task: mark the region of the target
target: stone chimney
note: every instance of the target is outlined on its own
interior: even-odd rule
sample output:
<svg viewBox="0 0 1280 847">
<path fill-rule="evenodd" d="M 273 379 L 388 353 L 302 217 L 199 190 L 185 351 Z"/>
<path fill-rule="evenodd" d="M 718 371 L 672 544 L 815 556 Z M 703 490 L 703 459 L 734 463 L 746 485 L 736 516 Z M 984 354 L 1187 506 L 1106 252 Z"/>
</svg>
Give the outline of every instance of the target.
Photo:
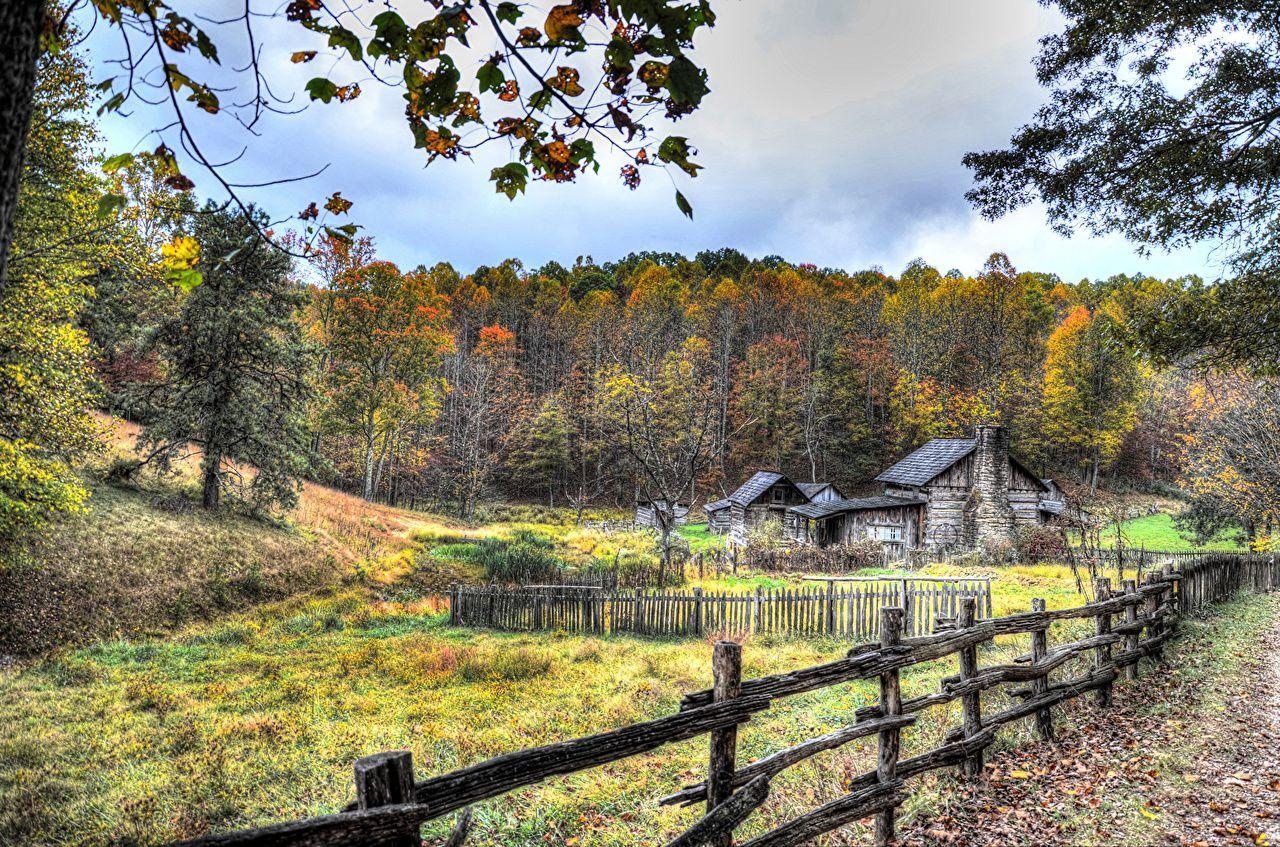
<svg viewBox="0 0 1280 847">
<path fill-rule="evenodd" d="M 1001 426 L 983 425 L 975 428 L 976 445 L 971 460 L 971 493 L 966 508 L 964 525 L 967 543 L 976 546 L 987 540 L 1012 540 L 1015 526 L 1014 515 L 1008 496 L 1010 465 L 1009 434 L 1007 429 Z"/>
</svg>

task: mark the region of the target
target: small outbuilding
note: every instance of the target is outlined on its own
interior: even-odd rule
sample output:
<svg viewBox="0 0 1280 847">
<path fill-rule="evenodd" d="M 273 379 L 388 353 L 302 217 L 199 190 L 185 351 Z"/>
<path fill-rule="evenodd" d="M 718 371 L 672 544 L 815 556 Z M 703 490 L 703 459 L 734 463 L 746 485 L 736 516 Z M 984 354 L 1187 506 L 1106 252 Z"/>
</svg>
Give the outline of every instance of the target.
<svg viewBox="0 0 1280 847">
<path fill-rule="evenodd" d="M 708 531 L 713 534 L 724 534 L 729 531 L 730 523 L 730 501 L 726 498 L 704 504 L 703 509 L 707 513 L 708 525 Z"/>
<path fill-rule="evenodd" d="M 637 501 L 634 523 L 638 527 L 645 527 L 660 528 L 660 515 L 666 515 L 670 526 L 684 526 L 687 522 L 689 508 L 688 504 L 677 503 L 672 506 L 664 499 L 642 499 Z"/>
<path fill-rule="evenodd" d="M 792 507 L 809 503 L 809 498 L 796 484 L 783 474 L 775 472 L 758 471 L 727 498 L 728 528 L 729 543 L 739 545 L 746 545 L 749 530 L 769 520 L 776 520 L 786 525 L 789 519 L 787 512 Z"/>
<path fill-rule="evenodd" d="M 862 539 L 880 541 L 889 560 L 899 560 L 906 557 L 907 551 L 920 546 L 926 501 L 922 498 L 880 495 L 861 498 L 820 501 L 795 507 L 790 511 L 794 518 L 790 525 L 794 542 L 822 547 L 843 546 Z"/>
<path fill-rule="evenodd" d="M 823 482 L 798 482 L 797 486 L 809 499 L 810 503 L 831 501 L 844 499 L 844 495 L 833 483 Z"/>
</svg>

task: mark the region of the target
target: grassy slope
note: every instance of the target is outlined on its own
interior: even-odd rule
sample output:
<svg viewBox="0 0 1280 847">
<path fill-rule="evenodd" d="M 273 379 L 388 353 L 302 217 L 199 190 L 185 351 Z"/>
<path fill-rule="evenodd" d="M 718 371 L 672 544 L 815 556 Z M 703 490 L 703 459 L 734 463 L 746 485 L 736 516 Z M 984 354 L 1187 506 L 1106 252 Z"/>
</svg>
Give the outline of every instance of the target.
<svg viewBox="0 0 1280 847">
<path fill-rule="evenodd" d="M 117 488 L 96 481 L 100 469 L 87 469 L 85 477 L 93 492 L 86 513 L 68 517 L 37 537 L 0 570 L 0 655 L 33 653 L 97 637 L 153 632 L 299 592 L 336 586 L 354 577 L 374 583 L 395 581 L 413 568 L 411 535 L 443 528 L 443 523 L 422 515 L 377 505 L 317 485 L 307 484 L 287 523 L 277 526 L 244 517 L 206 514 L 183 498 L 181 489 L 191 481 L 191 467 L 185 467 L 176 479 L 145 480 L 142 490 Z M 102 417 L 111 455 L 130 452 L 137 430 L 121 421 Z"/>
<path fill-rule="evenodd" d="M 362 591 L 320 599 L 297 598 L 187 629 L 173 638 L 105 643 L 0 676 L 0 724 L 13 729 L 0 746 L 0 842 L 100 844 L 131 838 L 154 841 L 334 810 L 351 798 L 350 763 L 359 756 L 384 749 L 411 748 L 421 775 L 453 769 L 505 751 L 598 731 L 672 712 L 681 694 L 710 683 L 710 643 L 475 632 L 449 628 L 431 602 L 370 604 Z M 705 773 L 705 742 L 701 739 L 481 804 L 476 845 L 536 845 L 577 837 L 582 845 L 628 845 L 675 833 L 696 817 L 693 810 L 658 809 L 653 799 Z M 757 757 L 851 721 L 855 709 L 875 698 L 871 682 L 806 694 L 778 705 L 743 731 L 745 756 Z M 778 782 L 767 810 L 748 829 L 753 833 L 839 795 L 842 779 L 873 767 L 874 744 L 860 743 L 791 772 Z M 1052 608 L 1078 603 L 1061 568 L 1011 568 L 997 581 L 996 613 L 1028 609 L 1031 596 L 1044 595 Z M 757 638 L 746 643 L 746 672 L 751 676 L 829 661 L 849 647 L 845 643 Z M 933 745 L 958 716 L 938 709 L 923 717 L 906 739 L 908 752 Z M 954 672 L 953 661 L 913 668 L 904 678 L 905 697 L 935 689 L 940 677 Z M 983 663 L 1008 661 L 1027 646 L 1011 640 L 984 651 Z M 912 805 L 930 805 L 926 791 Z"/>
<path fill-rule="evenodd" d="M 1244 549 L 1233 539 L 1222 534 L 1204 544 L 1198 544 L 1191 538 L 1180 533 L 1174 525 L 1172 515 L 1162 512 L 1125 521 L 1120 528 L 1125 545 L 1132 548 L 1143 547 L 1149 550 L 1168 551 L 1181 551 L 1198 549 L 1235 550 Z M 1101 540 L 1104 546 L 1115 547 L 1116 534 L 1113 527 L 1103 532 Z"/>
</svg>

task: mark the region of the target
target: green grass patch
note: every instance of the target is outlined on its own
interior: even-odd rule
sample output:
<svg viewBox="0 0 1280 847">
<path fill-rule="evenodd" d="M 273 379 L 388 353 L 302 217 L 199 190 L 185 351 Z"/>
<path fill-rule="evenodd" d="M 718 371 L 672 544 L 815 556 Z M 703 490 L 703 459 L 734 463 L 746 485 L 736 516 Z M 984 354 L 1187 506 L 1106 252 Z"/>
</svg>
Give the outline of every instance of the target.
<svg viewBox="0 0 1280 847">
<path fill-rule="evenodd" d="M 709 531 L 709 525 L 704 523 L 687 524 L 679 528 L 679 535 L 688 542 L 691 553 L 711 553 L 725 548 L 725 536 L 720 534 L 714 534 Z"/>
<path fill-rule="evenodd" d="M 1221 533 L 1203 544 L 1197 544 L 1194 538 L 1178 531 L 1171 514 L 1162 512 L 1124 521 L 1120 526 L 1120 537 L 1127 548 L 1145 547 L 1145 549 L 1171 552 L 1204 549 L 1230 551 L 1246 549 L 1229 533 Z M 1112 548 L 1116 546 L 1116 531 L 1114 525 L 1102 532 L 1101 541 L 1105 547 Z"/>
</svg>

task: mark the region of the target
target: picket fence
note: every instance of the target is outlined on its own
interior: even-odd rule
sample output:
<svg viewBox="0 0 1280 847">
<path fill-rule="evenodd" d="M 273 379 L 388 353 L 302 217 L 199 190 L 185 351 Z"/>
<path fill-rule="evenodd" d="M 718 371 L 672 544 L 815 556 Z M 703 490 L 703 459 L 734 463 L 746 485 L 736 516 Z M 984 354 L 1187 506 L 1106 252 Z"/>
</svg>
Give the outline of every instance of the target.
<svg viewBox="0 0 1280 847">
<path fill-rule="evenodd" d="M 676 592 L 636 590 L 627 593 L 566 586 L 515 587 L 454 585 L 449 592 L 452 625 L 515 631 L 548 631 L 669 637 L 763 633 L 804 636 L 832 636 L 859 639 L 874 637 L 878 632 L 881 608 L 893 606 L 905 609 L 904 632 L 909 636 L 930 634 L 937 619 L 952 619 L 958 615 L 963 598 L 974 598 L 981 617 L 992 616 L 991 582 L 986 578 L 911 577 L 864 580 L 853 582 L 828 581 L 825 588 L 773 590 L 758 588 L 752 593 L 706 592 L 698 588 Z"/>
<path fill-rule="evenodd" d="M 826 664 L 750 679 L 741 679 L 743 645 L 723 640 L 713 646 L 713 687 L 684 695 L 678 713 L 594 735 L 508 753 L 450 773 L 416 781 L 410 752 L 396 751 L 365 757 L 355 763 L 356 801 L 341 812 L 183 842 L 188 847 L 350 847 L 369 844 L 418 847 L 421 824 L 458 812 L 447 847 L 462 847 L 474 825 L 470 806 L 558 776 L 594 768 L 700 736 L 711 736 L 705 778 L 658 800 L 661 804 L 706 804 L 706 813 L 666 847 L 794 847 L 872 815 L 876 845 L 894 843 L 897 809 L 908 796 L 907 779 L 954 766 L 963 780 L 982 773 L 984 753 L 1002 727 L 1031 717 L 1040 739 L 1054 737 L 1053 708 L 1092 691 L 1100 712 L 1112 706 L 1113 684 L 1122 677 L 1136 681 L 1140 659 L 1161 656 L 1182 615 L 1244 590 L 1271 591 L 1280 586 L 1280 566 L 1270 557 L 1227 556 L 1201 559 L 1179 574 L 1169 564 L 1142 583 L 1126 579 L 1115 596 L 1109 579 L 1094 582 L 1095 600 L 1080 607 L 1047 611 L 1044 600 L 1033 600 L 1032 611 L 979 621 L 976 597 L 962 598 L 958 618 L 937 634 L 912 638 L 904 636 L 904 609 L 881 607 L 879 641 L 858 645 Z M 738 728 L 783 698 L 858 680 L 878 680 L 879 697 L 856 711 L 854 720 L 823 735 L 739 765 Z M 795 765 L 863 738 L 876 739 L 876 768 L 845 780 L 845 793 L 751 839 L 737 842 L 733 832 L 767 800 L 773 778 Z M 908 758 L 901 757 L 902 739 L 922 712 L 960 700 L 961 720 L 938 746 Z M 939 690 L 903 699 L 900 674 L 914 665 L 956 655 L 958 674 L 942 679 Z M 997 637 L 1029 635 L 1029 653 L 1008 664 L 979 666 L 980 647 Z M 1092 620 L 1094 634 L 1050 647 L 1050 626 L 1056 622 Z M 983 711 L 984 692 L 1005 687 L 1015 704 L 996 711 Z M 661 840 L 640 837 L 640 843 L 662 844 Z"/>
</svg>

